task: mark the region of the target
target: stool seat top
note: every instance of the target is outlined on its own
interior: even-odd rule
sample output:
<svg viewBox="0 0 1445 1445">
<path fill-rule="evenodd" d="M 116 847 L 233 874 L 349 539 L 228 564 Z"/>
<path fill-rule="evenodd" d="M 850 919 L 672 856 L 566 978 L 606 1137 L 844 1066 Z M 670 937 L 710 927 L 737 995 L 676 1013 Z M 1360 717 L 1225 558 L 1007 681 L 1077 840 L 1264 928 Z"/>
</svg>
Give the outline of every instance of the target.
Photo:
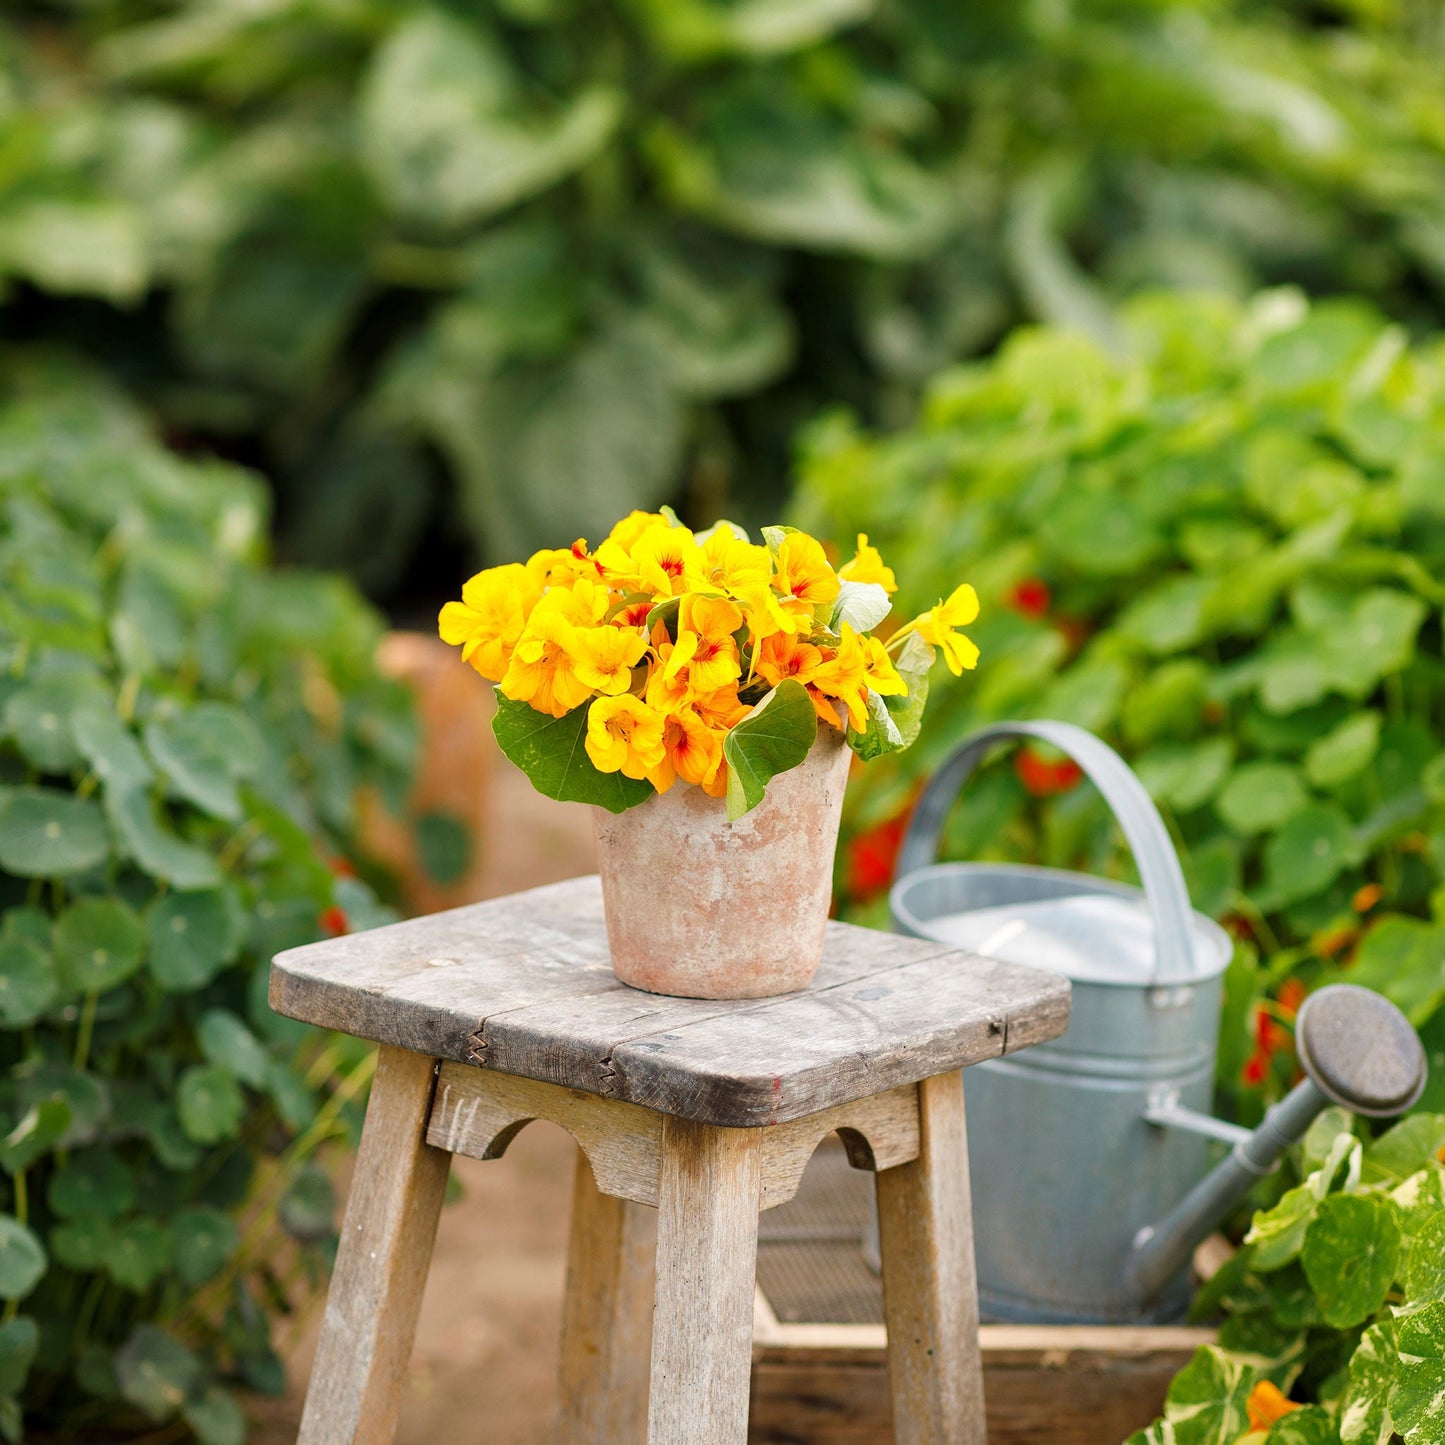
<svg viewBox="0 0 1445 1445">
<path fill-rule="evenodd" d="M 289 950 L 274 959 L 270 980 L 270 1006 L 291 1018 L 420 1053 L 591 1092 L 712 1125 L 750 1127 L 781 1123 L 1054 1038 L 1068 1022 L 1069 983 L 1059 976 L 966 953 L 932 942 L 830 921 L 820 971 L 807 990 L 768 999 L 713 1001 L 657 996 L 623 985 L 611 971 L 599 881 L 595 875 Z"/>
</svg>

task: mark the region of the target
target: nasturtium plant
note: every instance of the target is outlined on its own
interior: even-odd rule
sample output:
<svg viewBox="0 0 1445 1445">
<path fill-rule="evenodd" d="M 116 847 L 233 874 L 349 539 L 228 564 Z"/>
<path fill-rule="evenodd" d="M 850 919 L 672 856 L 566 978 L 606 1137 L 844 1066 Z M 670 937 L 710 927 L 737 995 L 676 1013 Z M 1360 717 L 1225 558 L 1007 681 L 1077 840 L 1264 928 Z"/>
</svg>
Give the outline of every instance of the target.
<svg viewBox="0 0 1445 1445">
<path fill-rule="evenodd" d="M 1116 299 L 1144 285 L 1205 286 L 1236 293 L 1298 277 L 1323 290 L 1359 290 L 1420 331 L 1445 316 L 1445 190 L 1438 86 L 1445 47 L 1432 5 L 1241 0 L 1114 0 L 1106 5 L 924 0 L 347 0 L 273 7 L 242 0 L 7 0 L 0 15 L 0 126 L 13 136 L 0 201 L 0 332 L 69 339 L 140 383 L 168 430 L 237 444 L 276 480 L 286 555 L 348 568 L 381 593 L 408 586 L 423 538 L 449 534 L 459 518 L 487 561 L 525 555 L 567 527 L 594 537 L 630 507 L 673 503 L 759 522 L 774 516 L 793 426 L 824 403 L 845 397 L 877 419 L 905 416 L 924 377 L 993 346 L 1014 321 L 1043 318 L 1117 340 Z M 1053 518 L 1061 545 L 1118 566 L 1147 562 L 1160 540 L 1149 516 L 1077 504 Z M 1268 470 L 1289 457 L 1278 437 L 1261 454 L 1253 492 L 1296 520 L 1351 489 L 1349 472 L 1316 467 L 1281 483 Z M 1285 342 L 1263 358 L 1271 379 L 1304 384 L 1330 361 Z M 152 627 L 126 643 L 166 649 L 172 638 Z M 1388 420 L 1363 419 L 1373 445 L 1388 444 Z"/>
<path fill-rule="evenodd" d="M 1371 1141 L 1345 1111 L 1332 1107 L 1317 1119 L 1303 1145 L 1305 1164 L 1316 1163 L 1305 1184 L 1257 1216 L 1242 1248 L 1205 1287 L 1195 1304 L 1196 1316 L 1224 1315 L 1217 1345 L 1203 1347 L 1170 1386 L 1163 1419 L 1131 1436 L 1126 1445 L 1391 1445 L 1436 1445 L 1445 1435 L 1445 1155 L 1445 1115 L 1416 1114 Z"/>
<path fill-rule="evenodd" d="M 936 685 L 918 745 L 866 773 L 853 787 L 844 883 L 858 909 L 888 881 L 876 842 L 895 844 L 915 792 L 949 749 L 974 727 L 1009 716 L 1063 718 L 1096 731 L 1124 754 L 1166 814 L 1198 907 L 1221 918 L 1241 943 L 1227 980 L 1219 1080 L 1224 1105 L 1248 1117 L 1293 1074 L 1289 1021 L 1307 989 L 1342 976 L 1380 990 L 1422 1030 L 1433 1068 L 1424 1108 L 1445 1109 L 1445 360 L 1441 339 L 1415 340 L 1358 300 L 1315 303 L 1283 290 L 1240 304 L 1218 296 L 1145 295 L 1124 308 L 1116 354 L 1066 330 L 1022 329 L 991 360 L 942 373 L 914 425 L 896 434 L 871 435 L 842 413 L 823 417 L 806 436 L 795 521 L 820 533 L 868 532 L 896 568 L 903 608 L 925 605 L 959 571 L 977 581 L 983 610 L 974 634 L 992 665 L 966 688 Z M 973 780 L 945 835 L 948 856 L 1033 861 L 1125 875 L 1130 866 L 1101 802 L 1070 765 L 1023 748 L 1010 769 L 990 768 Z"/>
<path fill-rule="evenodd" d="M 266 1005 L 267 964 L 277 949 L 392 916 L 343 860 L 357 853 L 353 795 L 367 785 L 399 803 L 408 781 L 416 731 L 406 695 L 373 671 L 380 621 L 347 585 L 323 576 L 272 573 L 265 565 L 265 492 L 255 476 L 216 462 L 183 459 L 156 442 L 130 404 L 90 376 L 15 357 L 0 399 L 0 1301 L 0 1437 L 120 1438 L 132 1432 L 209 1445 L 242 1445 L 247 1425 L 235 1391 L 281 1386 L 268 1323 L 301 1281 L 313 1282 L 328 1260 L 335 1212 L 312 1164 L 318 1145 L 349 1130 L 372 1064 L 366 1050 L 280 1019 Z"/>
<path fill-rule="evenodd" d="M 818 540 L 793 528 L 767 527 L 761 544 L 725 520 L 696 535 L 672 514 L 632 512 L 593 551 L 584 540 L 478 573 L 439 614 L 440 635 L 497 688 L 495 732 L 503 751 L 546 796 L 624 811 L 681 782 L 724 800 L 731 821 L 759 805 L 770 779 L 805 762 L 823 725 L 832 728 L 864 759 L 902 751 L 917 735 L 936 649 L 956 674 L 976 665 L 979 650 L 960 630 L 977 616 L 977 596 L 967 583 L 891 633 L 886 644 L 872 632 L 888 619 L 896 578 L 863 534 L 852 559 L 836 571 Z"/>
</svg>

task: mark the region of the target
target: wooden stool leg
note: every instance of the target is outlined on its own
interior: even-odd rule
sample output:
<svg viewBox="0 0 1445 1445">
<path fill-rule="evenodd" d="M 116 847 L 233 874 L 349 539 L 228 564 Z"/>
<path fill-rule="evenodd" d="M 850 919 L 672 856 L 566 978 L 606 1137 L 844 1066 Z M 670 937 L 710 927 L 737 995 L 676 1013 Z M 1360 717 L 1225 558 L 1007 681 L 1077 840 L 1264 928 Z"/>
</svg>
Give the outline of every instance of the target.
<svg viewBox="0 0 1445 1445">
<path fill-rule="evenodd" d="M 423 1141 L 436 1077 L 434 1059 L 382 1044 L 380 1051 L 297 1445 L 388 1445 L 392 1440 L 451 1156 Z"/>
<path fill-rule="evenodd" d="M 643 1445 L 647 1429 L 648 1365 L 652 1327 L 657 1210 L 599 1192 L 585 1154 L 579 1148 L 575 1174 L 562 1335 L 561 1380 L 558 1437 L 563 1445 Z"/>
<path fill-rule="evenodd" d="M 761 1130 L 715 1128 L 668 1116 L 664 1122 L 659 1202 L 656 1301 L 654 1315 L 648 1445 L 746 1445 L 756 1253 L 761 1180 Z"/>
<path fill-rule="evenodd" d="M 920 1154 L 915 1161 L 879 1172 L 876 1179 L 891 1391 L 896 1445 L 986 1445 L 986 1431 L 978 1337 L 978 1312 L 962 1078 L 958 1071 L 923 1081 L 919 1086 Z"/>
</svg>

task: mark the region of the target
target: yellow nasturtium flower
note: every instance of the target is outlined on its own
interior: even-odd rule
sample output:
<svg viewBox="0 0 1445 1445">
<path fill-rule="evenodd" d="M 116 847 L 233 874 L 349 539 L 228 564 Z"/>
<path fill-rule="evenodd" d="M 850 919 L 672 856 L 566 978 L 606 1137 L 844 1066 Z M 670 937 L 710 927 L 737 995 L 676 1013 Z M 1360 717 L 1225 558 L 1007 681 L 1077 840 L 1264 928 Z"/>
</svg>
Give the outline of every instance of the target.
<svg viewBox="0 0 1445 1445">
<path fill-rule="evenodd" d="M 839 578 L 829 564 L 820 542 L 804 533 L 792 531 L 783 538 L 775 560 L 776 572 L 774 584 L 783 601 L 783 610 L 795 616 L 804 617 L 810 625 L 817 610 L 831 607 L 840 590 Z"/>
<path fill-rule="evenodd" d="M 904 696 L 908 694 L 908 685 L 897 671 L 887 653 L 885 645 L 876 637 L 869 636 L 863 640 L 867 655 L 867 668 L 864 679 L 869 688 L 881 696 L 897 695 Z"/>
<path fill-rule="evenodd" d="M 662 763 L 666 752 L 663 739 L 665 715 L 631 694 L 597 698 L 588 710 L 585 744 L 588 757 L 601 773 L 614 773 L 620 771 L 627 777 L 640 780 L 645 778 Z"/>
<path fill-rule="evenodd" d="M 614 695 L 628 690 L 632 681 L 632 670 L 641 660 L 647 649 L 647 640 L 639 633 L 611 626 L 578 628 L 567 647 L 578 680 L 601 694 Z"/>
<path fill-rule="evenodd" d="M 963 670 L 975 668 L 980 652 L 974 642 L 955 630 L 974 622 L 979 614 L 979 604 L 975 590 L 970 584 L 962 584 L 949 597 L 899 631 L 916 630 L 925 641 L 941 649 L 950 671 L 956 676 L 961 676 Z"/>
<path fill-rule="evenodd" d="M 578 677 L 572 653 L 578 628 L 555 611 L 545 611 L 538 605 L 514 650 L 507 670 L 500 682 L 501 693 L 512 700 L 528 702 L 537 710 L 559 717 L 579 706 L 592 694 L 592 689 Z"/>
<path fill-rule="evenodd" d="M 772 571 L 772 558 L 766 547 L 749 543 L 738 535 L 727 522 L 720 522 L 712 531 L 703 546 L 703 571 L 708 582 L 732 596 L 741 596 L 746 590 L 769 587 Z"/>
<path fill-rule="evenodd" d="M 843 580 L 861 583 L 875 583 L 882 586 L 891 595 L 897 591 L 896 577 L 892 569 L 883 564 L 879 551 L 869 543 L 867 533 L 860 533 L 857 537 L 857 555 L 839 570 L 839 575 Z"/>
<path fill-rule="evenodd" d="M 578 577 L 587 577 L 596 580 L 598 575 L 595 563 L 587 556 L 585 540 L 579 538 L 571 548 L 545 549 L 534 553 L 526 564 L 526 569 L 539 587 L 567 587 Z"/>
<path fill-rule="evenodd" d="M 688 645 L 688 687 L 693 694 L 711 693 L 738 679 L 741 670 L 738 648 L 734 635 L 743 625 L 743 613 L 734 603 L 724 599 L 688 593 L 680 604 L 678 624 L 678 648 Z M 679 653 L 675 651 L 672 658 L 675 663 Z"/>
<path fill-rule="evenodd" d="M 445 643 L 461 646 L 463 657 L 480 675 L 498 683 L 507 671 L 513 649 L 523 632 L 529 613 L 542 594 L 541 589 L 523 565 L 514 563 L 488 569 L 473 576 L 464 584 L 462 601 L 445 603 L 439 615 L 439 634 Z"/>
<path fill-rule="evenodd" d="M 824 661 L 815 672 L 812 683 L 819 693 L 843 703 L 854 728 L 861 731 L 866 728 L 868 719 L 866 697 L 870 656 L 862 640 L 850 625 L 843 622 L 839 646 L 834 656 Z"/>
</svg>

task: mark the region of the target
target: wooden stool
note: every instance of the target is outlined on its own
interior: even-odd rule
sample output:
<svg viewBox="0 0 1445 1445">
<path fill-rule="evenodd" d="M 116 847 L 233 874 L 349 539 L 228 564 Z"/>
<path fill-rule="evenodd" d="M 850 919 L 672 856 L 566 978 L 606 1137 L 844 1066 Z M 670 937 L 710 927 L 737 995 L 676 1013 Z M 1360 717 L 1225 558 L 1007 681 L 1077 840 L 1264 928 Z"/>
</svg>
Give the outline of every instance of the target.
<svg viewBox="0 0 1445 1445">
<path fill-rule="evenodd" d="M 298 1445 L 379 1445 L 392 1439 L 451 1154 L 497 1158 L 524 1124 L 539 1117 L 563 1126 L 579 1143 L 564 1315 L 560 1441 L 581 1445 L 742 1445 L 746 1442 L 758 1212 L 791 1199 L 817 1143 L 837 1130 L 855 1167 L 876 1171 L 895 1438 L 904 1445 L 978 1445 L 985 1440 L 961 1067 L 1059 1035 L 1068 1021 L 1068 982 L 1045 973 L 958 953 L 934 943 L 830 923 L 824 963 L 809 990 L 776 999 L 717 1002 L 651 996 L 620 984 L 610 971 L 598 880 L 589 877 L 293 950 L 274 961 L 270 1000 L 279 1013 L 382 1043 Z"/>
</svg>

